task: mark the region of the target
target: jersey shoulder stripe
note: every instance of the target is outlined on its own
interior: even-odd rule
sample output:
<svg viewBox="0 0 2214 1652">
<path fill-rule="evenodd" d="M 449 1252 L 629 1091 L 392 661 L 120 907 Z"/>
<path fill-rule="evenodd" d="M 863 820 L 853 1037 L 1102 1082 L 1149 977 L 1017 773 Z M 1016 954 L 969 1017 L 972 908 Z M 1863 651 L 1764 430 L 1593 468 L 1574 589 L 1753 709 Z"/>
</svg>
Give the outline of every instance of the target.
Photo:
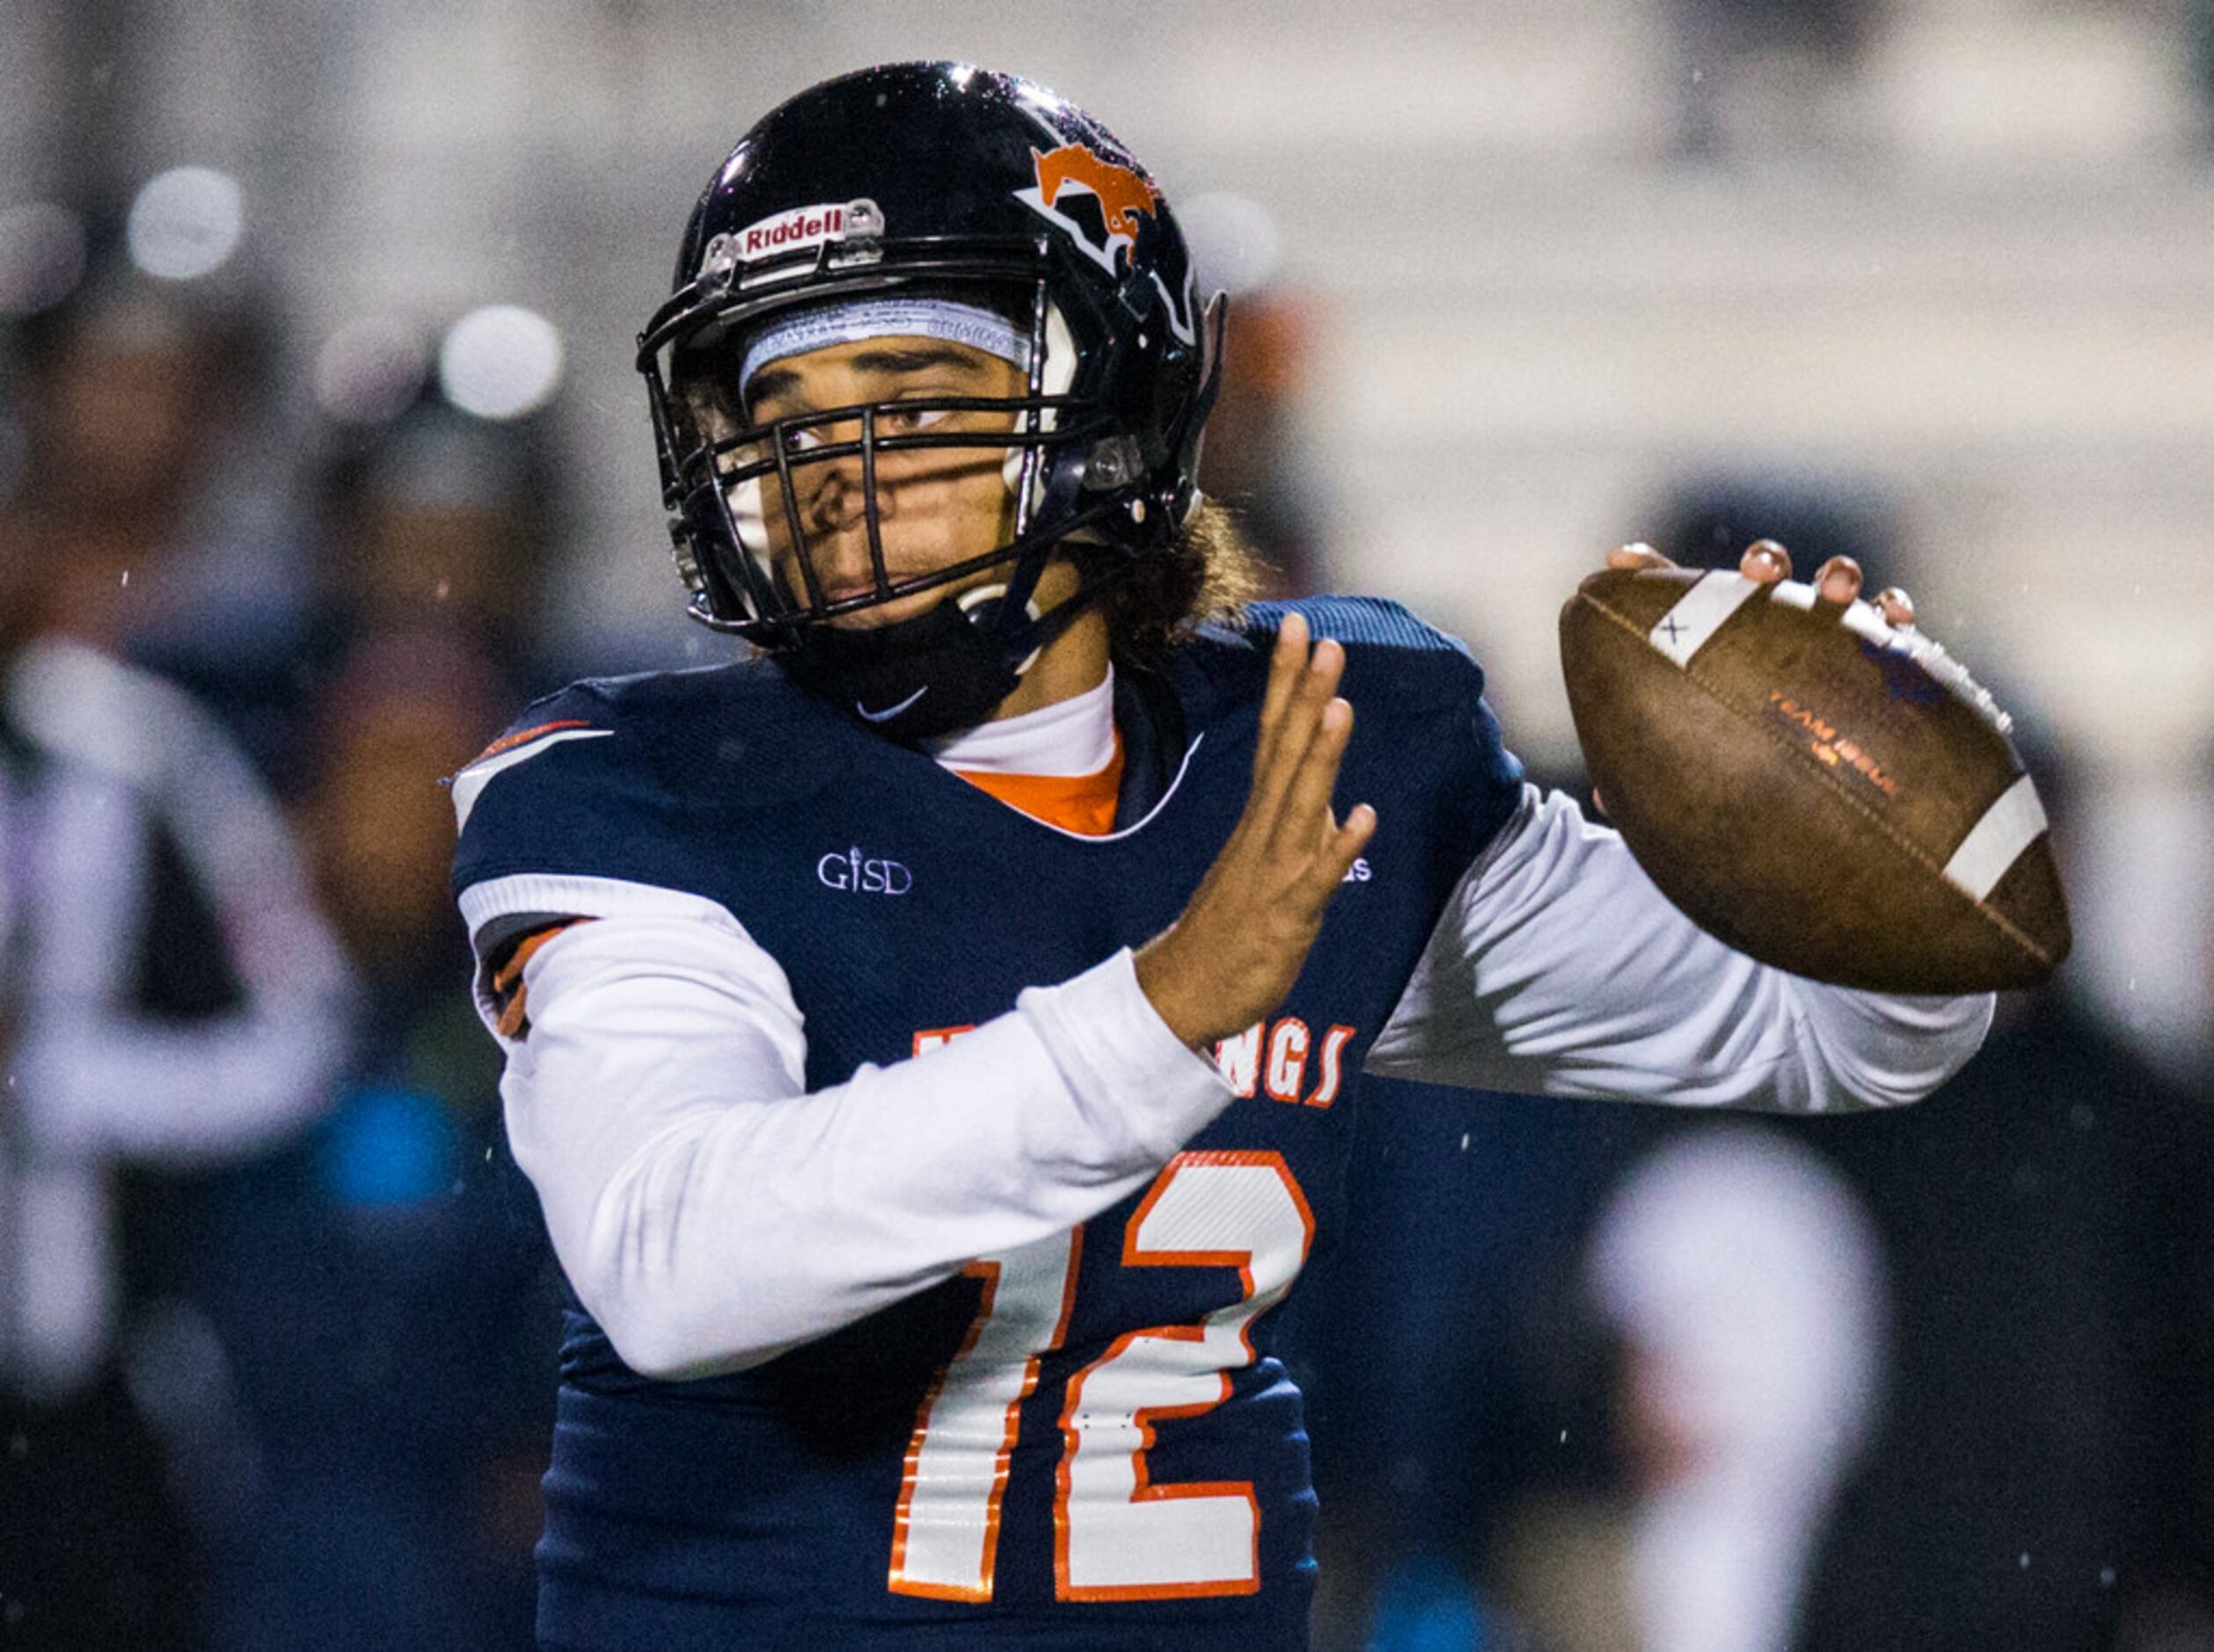
<svg viewBox="0 0 2214 1652">
<path fill-rule="evenodd" d="M 713 899 L 727 846 L 703 834 L 702 820 L 751 810 L 773 811 L 797 795 L 830 784 L 840 743 L 873 739 L 814 703 L 766 661 L 580 682 L 537 701 L 450 783 L 459 828 L 452 881 L 457 895 L 481 882 L 518 876 L 593 877 L 673 888 Z"/>
<path fill-rule="evenodd" d="M 611 737 L 613 729 L 594 727 L 579 719 L 542 724 L 501 738 L 449 781 L 450 796 L 457 815 L 457 831 L 465 831 L 477 800 L 486 786 L 497 776 L 539 755 L 552 747 L 570 741 Z"/>
<path fill-rule="evenodd" d="M 490 758 L 530 742 L 541 735 L 559 731 L 590 727 L 588 720 L 572 718 L 543 722 L 506 734 L 491 743 L 465 766 L 471 767 Z"/>
</svg>

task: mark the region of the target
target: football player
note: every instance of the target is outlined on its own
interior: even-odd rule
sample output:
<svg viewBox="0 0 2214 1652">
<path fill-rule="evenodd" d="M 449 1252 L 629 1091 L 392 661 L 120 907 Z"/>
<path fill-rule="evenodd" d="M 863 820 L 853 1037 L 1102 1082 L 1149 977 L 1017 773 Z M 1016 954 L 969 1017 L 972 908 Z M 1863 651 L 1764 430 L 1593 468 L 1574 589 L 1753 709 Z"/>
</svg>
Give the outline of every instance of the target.
<svg viewBox="0 0 2214 1652">
<path fill-rule="evenodd" d="M 1239 609 L 1239 554 L 1193 480 L 1223 339 L 1167 205 L 1140 164 L 1091 116 L 1032 83 L 965 65 L 877 68 L 806 91 L 755 126 L 709 182 L 639 350 L 691 612 L 758 650 L 727 666 L 580 684 L 539 705 L 457 779 L 459 901 L 479 949 L 479 1003 L 507 1049 L 507 1124 L 573 1290 L 541 1556 L 541 1635 L 550 1647 L 1304 1647 L 1313 1506 L 1300 1397 L 1272 1352 L 1275 1309 L 1338 1219 L 1352 1116 L 1365 1072 L 1554 1094 L 1814 1111 L 1912 1100 L 1977 1046 L 1990 1000 L 1889 999 L 1787 977 L 1724 948 L 1668 906 L 1611 834 L 1523 782 L 1464 650 L 1387 603 L 1344 597 Z"/>
</svg>

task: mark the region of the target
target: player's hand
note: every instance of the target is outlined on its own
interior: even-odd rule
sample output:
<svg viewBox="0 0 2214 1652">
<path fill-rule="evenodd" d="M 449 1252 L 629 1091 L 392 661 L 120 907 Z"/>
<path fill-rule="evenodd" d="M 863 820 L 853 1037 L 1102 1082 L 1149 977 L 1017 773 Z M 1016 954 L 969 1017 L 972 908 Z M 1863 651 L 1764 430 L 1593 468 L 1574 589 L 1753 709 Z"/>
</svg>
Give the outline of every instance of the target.
<svg viewBox="0 0 2214 1652">
<path fill-rule="evenodd" d="M 1814 583 L 1820 600 L 1843 607 L 1860 596 L 1863 573 L 1855 559 L 1839 555 L 1827 559 L 1816 573 Z M 1793 568 L 1787 549 L 1775 540 L 1764 538 L 1749 545 L 1740 559 L 1739 571 L 1744 577 L 1759 583 L 1774 583 L 1789 578 Z M 1607 553 L 1608 568 L 1627 570 L 1673 567 L 1677 564 L 1642 542 L 1625 545 Z M 1886 624 L 1901 630 L 1914 623 L 1914 604 L 1904 590 L 1893 586 L 1873 599 Z"/>
<path fill-rule="evenodd" d="M 1317 937 L 1326 906 L 1377 824 L 1373 808 L 1360 804 L 1340 824 L 1329 806 L 1353 720 L 1351 705 L 1334 693 L 1345 663 L 1342 647 L 1327 640 L 1312 647 L 1303 616 L 1286 615 L 1272 654 L 1248 801 L 1227 841 L 1177 922 L 1136 953 L 1138 981 L 1157 1011 L 1180 1039 L 1196 1049 L 1243 1031 L 1282 1005 Z"/>
</svg>

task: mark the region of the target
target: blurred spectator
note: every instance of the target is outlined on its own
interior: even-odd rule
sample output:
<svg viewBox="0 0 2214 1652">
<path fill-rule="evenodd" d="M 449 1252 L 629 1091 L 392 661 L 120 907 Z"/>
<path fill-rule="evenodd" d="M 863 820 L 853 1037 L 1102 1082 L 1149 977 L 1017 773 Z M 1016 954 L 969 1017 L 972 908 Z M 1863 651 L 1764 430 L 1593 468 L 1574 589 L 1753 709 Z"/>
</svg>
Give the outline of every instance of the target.
<svg viewBox="0 0 2214 1652">
<path fill-rule="evenodd" d="M 1486 1539 L 1533 1483 L 1557 1488 L 1604 1480 L 1610 1463 L 1592 1331 L 1566 1310 L 1576 1254 L 1604 1191 L 1629 1162 L 1682 1122 L 1666 1110 L 1381 1084 L 1361 1121 L 1350 1166 L 1344 1240 L 1292 1305 L 1285 1339 L 1297 1345 L 1315 1434 L 1323 1553 L 1316 1647 L 1405 1652 L 1519 1644 L 1477 1591 Z"/>
<path fill-rule="evenodd" d="M 109 274 L 22 327 L 23 482 L 11 506 L 46 549 L 41 592 L 57 622 L 100 648 L 178 681 L 231 727 L 265 774 L 274 771 L 303 609 L 299 549 L 281 467 L 250 459 L 254 417 L 266 391 L 271 325 L 267 312 L 240 298 L 219 305 L 178 284 Z"/>
<path fill-rule="evenodd" d="M 323 487 L 322 552 L 317 557 L 317 651 L 325 658 L 340 657 L 360 639 L 385 630 L 444 630 L 485 656 L 516 691 L 533 695 L 559 685 L 541 661 L 541 629 L 549 545 L 558 520 L 557 470 L 534 420 L 498 422 L 475 418 L 427 394 L 391 422 L 344 440 L 326 467 Z"/>
<path fill-rule="evenodd" d="M 1589 1250 L 1589 1290 L 1600 1319 L 1622 1348 L 1616 1415 L 1626 1482 L 1620 1504 L 1534 1503 L 1502 1556 L 1510 1594 L 1546 1643 L 1598 1652 L 1774 1652 L 1790 1643 L 1812 1552 L 1840 1482 L 1868 1433 L 1882 1356 L 1884 1283 L 1872 1223 L 1861 1202 L 1817 1157 L 1777 1133 L 1728 1126 L 1685 1132 L 1639 1166 L 1604 1213 Z"/>
<path fill-rule="evenodd" d="M 362 637 L 394 626 L 445 628 L 488 656 L 519 691 L 541 692 L 559 679 L 537 665 L 547 548 L 557 515 L 555 473 L 538 420 L 488 421 L 463 413 L 428 391 L 391 420 L 332 434 L 321 479 L 318 522 L 298 523 L 289 503 L 289 464 L 255 463 L 254 448 L 273 347 L 269 317 L 242 300 L 217 305 L 176 284 L 109 275 L 23 328 L 24 452 L 14 508 L 57 545 L 49 600 L 100 647 L 179 682 L 230 726 L 280 796 L 296 797 L 313 770 L 312 719 L 326 675 Z"/>
<path fill-rule="evenodd" d="M 1666 1291 L 1668 1242 L 1619 1222 L 1593 1246 L 1629 1356 L 1601 1460 L 1545 1465 L 1521 1480 L 1501 1569 L 1549 1647 L 1666 1646 L 1651 1627 L 1655 1581 L 1685 1606 L 1732 1553 L 1749 1563 L 1793 1533 L 1814 1543 L 1797 1610 L 1771 1616 L 1762 1645 L 1812 1652 L 1892 1646 L 2145 1651 L 2214 1645 L 2214 1115 L 2204 1100 L 2172 1088 L 2056 988 L 2007 998 L 1986 1049 L 1941 1093 L 1903 1112 L 1770 1124 L 1768 1135 L 1815 1147 L 1865 1209 L 1881 1245 L 1892 1328 L 1880 1412 L 1868 1415 L 1865 1375 L 1841 1362 L 1830 1402 L 1789 1417 L 1779 1355 L 1816 1345 L 1743 1285 L 1702 1305 Z M 1661 1496 L 1671 1464 L 1713 1455 L 1691 1448 L 1721 1424 L 1747 1428 L 1771 1411 L 1765 1446 L 1743 1434 L 1746 1473 L 1797 1483 L 1801 1510 L 1692 1545 L 1697 1561 L 1649 1564 L 1699 1520 L 1695 1479 Z M 1674 1299 L 1698 1349 L 1721 1361 L 1680 1387 L 1655 1381 L 1653 1315 Z M 1713 1269 L 1776 1259 L 1792 1225 L 1780 1210 L 1732 1242 L 1712 1233 L 1701 1249 Z M 1867 1454 L 1818 1532 L 1804 1516 L 1864 1428 Z M 1525 1305 L 1516 1317 L 1525 1341 L 1574 1349 L 1574 1332 Z M 1743 1174 L 1701 1195 L 1710 1225 L 1746 1198 Z M 2072 815 L 2067 788 L 2040 764 L 2040 789 L 2064 838 Z M 1820 1270 L 1867 1253 L 1864 1234 L 1831 1242 Z M 1702 1648 L 1739 1643 L 1709 1623 L 1689 1641 Z M 1762 1592 L 1741 1586 L 1713 1594 L 1744 1611 Z M 1687 1147 L 1709 1140 L 1704 1121 L 1678 1121 Z M 1549 1402 L 1572 1411 L 1574 1370 Z M 1670 1355 L 1659 1369 L 1692 1374 L 1693 1362 Z"/>
<path fill-rule="evenodd" d="M 507 712 L 508 691 L 487 666 L 450 632 L 419 628 L 367 638 L 331 677 L 316 717 L 315 771 L 303 818 L 320 890 L 366 987 L 327 1120 L 299 1151 L 234 1181 L 220 1202 L 216 1319 L 233 1353 L 259 1471 L 220 1579 L 222 1644 L 237 1649 L 530 1647 L 534 1585 L 530 1551 L 537 1531 L 557 1313 L 540 1222 L 501 1136 L 498 1052 L 483 1039 L 464 991 L 471 963 L 445 888 L 454 821 L 438 778 L 459 767 Z"/>
<path fill-rule="evenodd" d="M 2051 990 L 2009 1001 L 1984 1052 L 1941 1093 L 1896 1119 L 1841 1120 L 1823 1141 L 1877 1210 L 1893 1264 L 1897 1351 L 1889 1407 L 1867 1473 L 1848 1495 L 1823 1558 L 1801 1647 L 1811 1652 L 1890 1645 L 2128 1649 L 2214 1646 L 2214 1118 L 2204 1100 L 2177 1093 Z"/>
<path fill-rule="evenodd" d="M 2068 990 L 2078 1006 L 2173 1082 L 2206 1091 L 2214 1082 L 2214 872 L 2206 852 L 2214 817 L 2214 736 L 2212 729 L 2196 739 L 2150 743 L 2134 760 L 2112 764 L 2085 777 L 2065 830 L 2057 839 L 2076 923 Z"/>
<path fill-rule="evenodd" d="M 1234 299 L 1221 387 L 1209 426 L 1201 477 L 1202 487 L 1233 508 L 1250 542 L 1268 565 L 1268 598 L 1288 598 L 1315 591 L 1320 578 L 1319 466 L 1311 462 L 1297 427 L 1310 368 L 1311 306 L 1281 293 L 1253 292 Z"/>
<path fill-rule="evenodd" d="M 122 688 L 69 690 L 140 725 L 100 755 L 153 795 L 109 836 L 152 822 L 157 866 L 186 891 L 145 894 L 163 924 L 220 922 L 244 942 L 301 914 L 322 954 L 292 984 L 303 994 L 346 968 L 305 907 L 306 891 L 274 817 L 237 825 L 234 785 L 268 806 L 206 718 L 113 659 L 128 652 L 170 664 L 214 698 L 299 808 L 318 889 L 366 990 L 292 1019 L 289 1035 L 311 1046 L 266 1052 L 287 1074 L 290 1111 L 252 1137 L 245 1127 L 266 1085 L 234 1084 L 234 1168 L 138 1192 L 130 1210 L 164 1251 L 160 1288 L 196 1305 L 161 1323 L 169 1341 L 197 1351 L 200 1392 L 165 1398 L 194 1434 L 181 1509 L 158 1483 L 161 1459 L 134 1414 L 107 1411 L 83 1429 L 113 1446 L 106 1467 L 47 1453 L 32 1460 L 110 1489 L 129 1538 L 84 1537 L 88 1590 L 120 1571 L 118 1645 L 188 1644 L 213 1564 L 213 1620 L 223 1647 L 528 1646 L 552 1330 L 540 1225 L 500 1140 L 496 1066 L 463 992 L 470 966 L 446 890 L 453 816 L 439 785 L 509 713 L 529 667 L 551 488 L 535 442 L 429 401 L 350 444 L 330 471 L 327 548 L 310 564 L 310 583 L 265 598 L 238 501 L 241 471 L 223 462 L 255 386 L 223 318 L 175 292 L 117 286 L 41 317 L 26 343 L 25 476 L 5 524 L 22 582 L 1 610 L 11 627 L 89 640 Z M 267 946 L 248 969 L 170 941 L 164 928 L 135 964 L 130 934 L 107 948 L 201 1016 L 259 1011 Z M 144 1083 L 149 1107 L 195 1082 L 181 1057 L 164 1086 Z M 106 1645 L 89 1617 L 43 1644 Z M 149 874 L 106 895 L 125 927 Z M 329 1109 L 319 1126 L 267 1152 L 284 1125 Z M 117 845 L 87 836 L 80 882 Z"/>
<path fill-rule="evenodd" d="M 1841 478 L 1795 470 L 1723 471 L 1686 479 L 1670 490 L 1651 514 L 1649 536 L 1655 547 L 1684 565 L 1731 567 L 1748 544 L 1763 537 L 1778 540 L 1790 550 L 1795 577 L 1808 580 L 1830 556 L 1850 556 L 1862 566 L 1871 593 L 1889 581 L 1884 572 L 1896 559 L 1898 536 L 1891 508 L 1878 487 Z"/>
<path fill-rule="evenodd" d="M 1880 0 L 1670 0 L 1677 114 L 1675 147 L 1684 157 L 1706 159 L 1774 150 L 1800 151 L 1838 136 L 1844 112 L 1838 106 L 1839 92 L 1849 86 L 1880 19 Z"/>
<path fill-rule="evenodd" d="M 1321 581 L 1322 465 L 1312 452 L 1301 424 L 1313 366 L 1314 303 L 1282 284 L 1282 231 L 1268 209 L 1251 197 L 1224 191 L 1197 193 L 1182 202 L 1178 217 L 1190 245 L 1202 290 L 1226 294 L 1229 315 L 1221 376 L 1200 469 L 1200 486 L 1236 512 L 1242 530 L 1268 568 L 1263 596 L 1285 599 L 1313 592 Z"/>
<path fill-rule="evenodd" d="M 1904 1113 L 1780 1126 L 1818 1147 L 1867 1202 L 1885 1245 L 1896 1326 L 1888 1401 L 1864 1473 L 1850 1485 L 1820 1553 L 1794 1644 L 1808 1651 L 1882 1645 L 2143 1648 L 2214 1644 L 2214 1111 L 2169 1086 L 2079 1008 L 2081 983 L 2006 1000 L 1987 1048 L 1942 1092 Z M 1800 478 L 1750 475 L 1686 485 L 1663 512 L 1662 546 L 1689 561 L 1714 562 L 1760 533 L 1784 539 L 1802 574 L 1832 553 L 1859 558 L 1877 585 L 1897 574 L 1889 519 L 1876 495 Z M 2028 725 L 2018 727 L 2064 856 L 2080 812 Z"/>
<path fill-rule="evenodd" d="M 283 824 L 248 766 L 215 723 L 182 693 L 114 656 L 133 620 L 165 591 L 157 533 L 195 440 L 195 380 L 155 311 L 109 311 L 88 333 L 56 336 L 26 422 L 34 467 L 0 524 L 0 1021 L 8 1077 L 0 1104 L 0 1629 L 11 1645 L 76 1648 L 190 1645 L 195 1606 L 187 1544 L 146 1416 L 150 1386 L 125 1381 L 125 1349 L 146 1304 L 128 1290 L 113 1193 L 126 1165 L 205 1166 L 250 1151 L 310 1119 L 325 1099 L 347 983 L 342 961 L 314 910 Z M 154 1368 L 169 1403 L 182 1373 Z"/>
</svg>

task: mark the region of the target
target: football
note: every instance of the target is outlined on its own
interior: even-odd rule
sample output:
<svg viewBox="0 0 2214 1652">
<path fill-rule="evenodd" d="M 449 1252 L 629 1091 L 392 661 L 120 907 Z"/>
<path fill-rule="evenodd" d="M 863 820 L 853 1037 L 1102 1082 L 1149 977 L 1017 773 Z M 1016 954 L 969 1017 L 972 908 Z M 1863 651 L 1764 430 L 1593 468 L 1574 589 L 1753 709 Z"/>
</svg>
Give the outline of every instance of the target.
<svg viewBox="0 0 2214 1652">
<path fill-rule="evenodd" d="M 1949 993 L 2034 986 L 2048 979 L 2070 950 L 2070 925 L 2042 808 L 2009 736 L 2010 722 L 1958 663 L 1912 628 L 1893 630 L 1870 604 L 1826 603 L 1805 582 L 1756 583 L 1737 573 L 1672 568 L 1604 571 L 1585 580 L 1560 616 L 1562 666 L 1575 727 L 1601 808 L 1657 887 L 1700 926 L 1756 959 L 1800 975 L 1852 987 L 1905 993 Z"/>
</svg>

